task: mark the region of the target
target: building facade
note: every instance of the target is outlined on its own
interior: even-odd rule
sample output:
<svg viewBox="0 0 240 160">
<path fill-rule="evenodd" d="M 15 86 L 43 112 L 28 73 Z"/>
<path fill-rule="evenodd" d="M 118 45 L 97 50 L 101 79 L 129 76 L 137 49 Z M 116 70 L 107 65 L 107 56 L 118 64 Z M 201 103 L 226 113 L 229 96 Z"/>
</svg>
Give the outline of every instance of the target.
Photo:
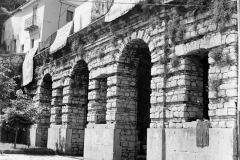
<svg viewBox="0 0 240 160">
<path fill-rule="evenodd" d="M 237 11 L 238 2 L 234 0 L 217 0 L 211 1 L 203 0 L 195 2 L 189 1 L 162 0 L 145 3 L 139 0 L 134 0 L 124 4 L 120 1 L 104 3 L 100 1 L 93 3 L 86 2 L 84 12 L 80 10 L 74 19 L 74 27 L 75 33 L 69 36 L 65 47 L 55 52 L 48 48 L 34 57 L 36 64 L 33 81 L 28 87 L 36 105 L 43 107 L 40 122 L 31 128 L 31 144 L 54 149 L 67 154 L 83 154 L 85 159 L 98 160 L 132 160 L 145 157 L 149 160 L 235 160 L 239 158 L 238 143 L 239 126 L 238 121 L 239 114 L 238 109 L 239 98 L 238 91 L 238 15 Z M 84 27 L 80 26 L 86 22 L 88 22 Z"/>
<path fill-rule="evenodd" d="M 64 1 L 56 0 L 52 1 L 46 0 L 30 0 L 18 8 L 13 13 L 10 18 L 5 21 L 2 33 L 2 44 L 5 44 L 7 51 L 18 53 L 24 53 L 28 52 L 31 48 L 38 47 L 39 43 L 44 41 L 50 36 L 58 29 L 65 25 L 67 23 L 72 20 L 74 13 L 76 7 L 82 3 L 72 3 L 68 1 Z"/>
</svg>

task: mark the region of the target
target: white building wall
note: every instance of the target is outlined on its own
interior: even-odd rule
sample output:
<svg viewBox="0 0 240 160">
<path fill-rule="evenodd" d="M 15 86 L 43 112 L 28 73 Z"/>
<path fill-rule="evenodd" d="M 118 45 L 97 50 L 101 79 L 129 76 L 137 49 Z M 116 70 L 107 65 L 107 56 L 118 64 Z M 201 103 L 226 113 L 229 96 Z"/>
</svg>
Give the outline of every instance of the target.
<svg viewBox="0 0 240 160">
<path fill-rule="evenodd" d="M 24 53 L 28 51 L 31 47 L 31 40 L 34 39 L 34 46 L 37 47 L 39 42 L 43 41 L 49 37 L 52 34 L 67 23 L 66 18 L 67 14 L 67 10 L 74 12 L 76 7 L 80 4 L 71 3 L 66 0 L 61 5 L 60 0 L 34 0 L 27 5 L 21 7 L 22 10 L 18 12 L 13 15 L 4 23 L 5 27 L 4 35 L 3 36 L 7 47 L 8 45 L 10 50 L 11 48 L 11 41 L 16 38 L 16 53 L 22 53 L 22 45 L 24 45 Z M 33 7 L 37 5 L 37 15 L 39 22 L 39 28 L 32 31 L 25 31 L 25 20 L 33 16 Z M 61 7 L 61 12 L 59 11 Z"/>
<path fill-rule="evenodd" d="M 66 20 L 67 14 L 67 10 L 74 12 L 76 8 L 77 6 L 78 8 L 78 4 L 75 4 L 67 2 L 67 0 L 63 1 L 63 3 L 59 3 L 61 2 L 57 0 L 55 1 L 45 0 L 46 2 L 46 8 L 44 18 L 43 24 L 44 22 L 43 35 L 43 40 L 44 40 L 49 36 L 62 27 L 68 23 Z"/>
<path fill-rule="evenodd" d="M 21 22 L 21 13 L 16 13 L 16 15 L 15 16 L 8 19 L 4 24 L 5 29 L 3 35 L 4 40 L 6 44 L 7 50 L 10 50 L 11 46 L 11 41 L 14 39 L 18 40 L 17 41 L 17 45 L 21 44 L 20 43 L 20 39 L 21 25 L 20 26 Z M 18 47 L 16 48 L 17 52 L 19 52 L 19 48 Z"/>
<path fill-rule="evenodd" d="M 44 0 L 38 0 L 33 3 L 25 8 L 23 8 L 22 12 L 21 33 L 20 44 L 19 48 L 21 48 L 21 45 L 25 44 L 24 45 L 24 52 L 28 52 L 31 47 L 31 40 L 34 39 L 34 47 L 37 47 L 39 42 L 41 42 L 42 33 L 43 23 L 43 18 L 44 14 L 45 4 Z M 32 31 L 25 31 L 25 21 L 29 18 L 33 16 L 33 7 L 36 6 L 37 4 L 37 16 L 39 21 L 38 22 L 38 28 Z"/>
<path fill-rule="evenodd" d="M 21 53 L 22 51 L 22 45 L 24 45 L 24 52 L 28 52 L 31 47 L 31 39 L 34 39 L 34 46 L 38 46 L 38 42 L 42 41 L 41 40 L 41 36 L 43 23 L 44 8 L 45 4 L 44 0 L 37 0 L 39 1 L 35 1 L 26 7 L 24 8 L 23 6 L 22 10 L 18 12 L 13 15 L 4 23 L 5 29 L 4 36 L 4 40 L 7 46 L 11 49 L 11 41 L 16 38 L 16 53 Z M 39 19 L 39 28 L 36 29 L 32 31 L 25 31 L 25 20 L 33 16 L 33 7 L 38 4 L 37 11 L 37 16 Z M 13 50 L 9 50 L 12 51 L 14 51 Z"/>
</svg>

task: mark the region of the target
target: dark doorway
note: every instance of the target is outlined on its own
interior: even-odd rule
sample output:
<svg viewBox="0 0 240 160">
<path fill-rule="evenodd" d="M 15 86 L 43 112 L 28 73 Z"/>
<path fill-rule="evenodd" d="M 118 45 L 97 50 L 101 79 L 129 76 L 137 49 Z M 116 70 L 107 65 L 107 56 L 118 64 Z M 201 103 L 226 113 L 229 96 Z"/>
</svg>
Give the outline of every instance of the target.
<svg viewBox="0 0 240 160">
<path fill-rule="evenodd" d="M 201 61 L 203 68 L 203 118 L 205 119 L 209 119 L 208 112 L 209 108 L 208 107 L 209 102 L 208 93 L 208 83 L 209 79 L 208 77 L 209 73 L 209 69 L 208 56 L 204 56 L 206 57 L 203 57 Z"/>
<path fill-rule="evenodd" d="M 138 155 L 146 155 L 146 151 L 147 133 L 147 128 L 149 128 L 150 124 L 150 109 L 151 105 L 150 102 L 151 86 L 150 88 L 151 80 L 151 60 L 150 53 L 147 47 L 143 49 L 138 49 L 138 52 L 141 52 L 140 57 L 138 69 L 138 94 L 137 119 L 138 139 L 139 148 L 138 153 Z"/>
</svg>

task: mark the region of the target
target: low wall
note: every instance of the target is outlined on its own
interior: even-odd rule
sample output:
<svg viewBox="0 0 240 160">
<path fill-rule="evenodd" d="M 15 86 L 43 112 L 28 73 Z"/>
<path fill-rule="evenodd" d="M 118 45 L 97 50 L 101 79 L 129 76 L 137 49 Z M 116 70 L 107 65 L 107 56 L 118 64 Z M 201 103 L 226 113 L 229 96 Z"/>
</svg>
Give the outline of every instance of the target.
<svg viewBox="0 0 240 160">
<path fill-rule="evenodd" d="M 121 155 L 120 136 L 120 130 L 116 129 L 99 129 L 95 128 L 91 129 L 87 128 L 85 130 L 84 149 L 84 159 L 87 160 L 121 160 Z"/>
<path fill-rule="evenodd" d="M 237 138 L 235 133 L 235 129 L 231 128 L 209 128 L 209 147 L 199 148 L 196 145 L 196 129 L 148 129 L 147 140 L 147 160 L 236 160 L 237 150 Z"/>
</svg>

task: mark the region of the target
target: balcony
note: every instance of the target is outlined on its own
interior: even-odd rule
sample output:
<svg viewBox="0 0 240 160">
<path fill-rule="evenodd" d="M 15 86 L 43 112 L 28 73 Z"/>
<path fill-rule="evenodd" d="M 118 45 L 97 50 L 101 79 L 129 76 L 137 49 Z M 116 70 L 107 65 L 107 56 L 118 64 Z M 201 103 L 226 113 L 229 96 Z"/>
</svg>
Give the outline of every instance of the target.
<svg viewBox="0 0 240 160">
<path fill-rule="evenodd" d="M 39 22 L 38 24 L 39 20 L 37 16 L 33 16 L 25 20 L 25 25 L 24 29 L 27 31 L 31 31 L 34 30 L 39 27 Z"/>
</svg>

